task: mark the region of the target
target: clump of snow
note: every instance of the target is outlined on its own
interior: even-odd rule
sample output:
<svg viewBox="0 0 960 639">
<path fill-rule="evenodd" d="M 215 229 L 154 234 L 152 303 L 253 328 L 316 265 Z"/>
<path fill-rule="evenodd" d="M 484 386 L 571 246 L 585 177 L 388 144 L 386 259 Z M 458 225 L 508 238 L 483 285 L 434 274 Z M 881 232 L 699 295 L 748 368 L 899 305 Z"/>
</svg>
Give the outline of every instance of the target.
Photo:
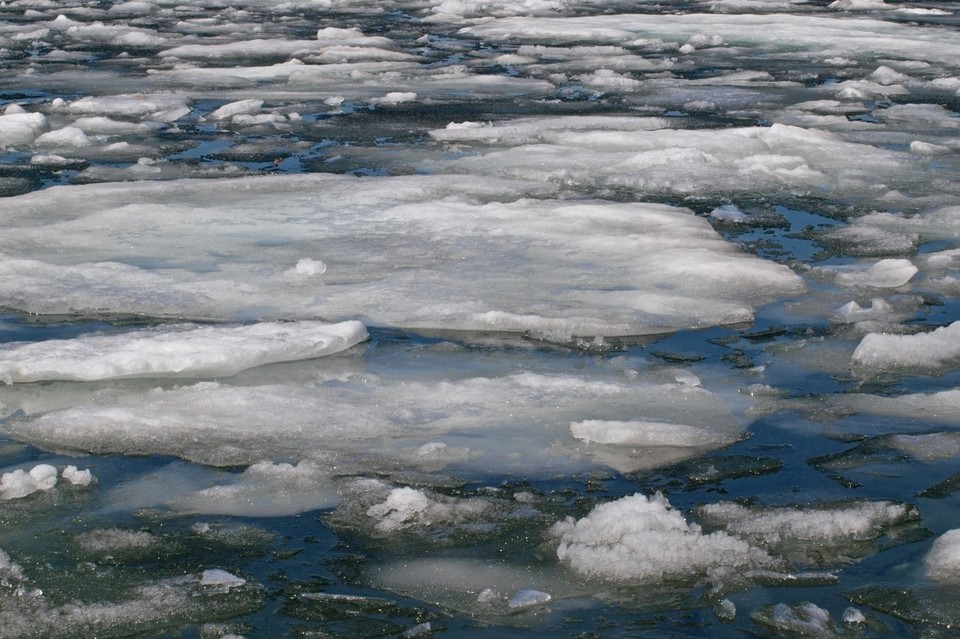
<svg viewBox="0 0 960 639">
<path fill-rule="evenodd" d="M 937 581 L 953 583 L 960 582 L 960 529 L 954 529 L 946 532 L 935 540 L 925 559 L 927 576 Z"/>
<path fill-rule="evenodd" d="M 409 487 L 393 487 L 378 480 L 359 480 L 345 487 L 346 499 L 342 507 L 334 516 L 334 520 L 370 528 L 378 534 L 393 534 L 404 531 L 435 536 L 444 531 L 464 530 L 468 528 L 489 527 L 489 523 L 504 516 L 513 506 L 507 502 L 485 497 L 463 498 L 448 497 L 428 490 Z"/>
<path fill-rule="evenodd" d="M 852 355 L 852 364 L 869 369 L 903 368 L 938 369 L 952 365 L 960 359 L 960 320 L 929 332 L 910 335 L 902 335 L 878 333 L 868 333 L 861 341 Z"/>
<path fill-rule="evenodd" d="M 96 380 L 141 377 L 200 377 L 229 376 L 249 368 L 275 362 L 300 360 L 334 354 L 367 339 L 366 329 L 360 322 L 353 321 L 336 324 L 313 322 L 267 323 L 226 327 L 186 325 L 114 334 L 86 336 L 69 340 L 53 340 L 0 347 L 0 381 L 8 384 L 48 380 Z"/>
<path fill-rule="evenodd" d="M 76 486 L 89 486 L 94 478 L 90 469 L 79 470 L 75 465 L 69 465 L 64 468 L 61 475 L 63 479 Z"/>
<path fill-rule="evenodd" d="M 54 466 L 47 464 L 37 464 L 28 471 L 19 469 L 4 473 L 0 477 L 0 500 L 7 500 L 25 497 L 36 492 L 50 490 L 56 485 L 58 473 Z"/>
<path fill-rule="evenodd" d="M 848 266 L 828 267 L 817 267 L 811 270 L 816 274 L 833 278 L 838 284 L 848 287 L 887 288 L 898 288 L 906 285 L 920 270 L 907 258 L 890 258 L 880 260 L 872 264 L 857 264 Z"/>
<path fill-rule="evenodd" d="M 322 261 L 309 258 L 300 258 L 294 267 L 284 272 L 284 276 L 290 278 L 309 278 L 324 274 L 327 269 L 327 265 Z"/>
<path fill-rule="evenodd" d="M 863 624 L 866 622 L 866 618 L 862 611 L 853 607 L 847 607 L 843 612 L 842 618 L 843 622 L 851 625 L 858 624 Z"/>
<path fill-rule="evenodd" d="M 620 581 L 651 582 L 692 578 L 706 574 L 715 569 L 742 569 L 775 565 L 775 561 L 764 551 L 724 532 L 704 534 L 698 525 L 688 523 L 681 513 L 673 509 L 661 493 L 651 497 L 637 494 L 598 506 L 579 521 L 570 517 L 552 526 L 547 535 L 557 544 L 556 556 L 562 563 L 587 576 Z"/>
</svg>

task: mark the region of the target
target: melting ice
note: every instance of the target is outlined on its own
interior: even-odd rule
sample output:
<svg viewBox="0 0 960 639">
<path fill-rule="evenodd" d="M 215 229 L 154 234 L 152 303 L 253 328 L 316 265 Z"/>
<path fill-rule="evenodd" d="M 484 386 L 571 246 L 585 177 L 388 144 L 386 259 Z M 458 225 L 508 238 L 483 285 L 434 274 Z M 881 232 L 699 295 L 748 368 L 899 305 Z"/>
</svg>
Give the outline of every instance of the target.
<svg viewBox="0 0 960 639">
<path fill-rule="evenodd" d="M 765 635 L 946 636 L 957 624 L 958 389 L 960 16 L 951 2 L 706 0 L 681 3 L 574 0 L 303 0 L 60 2 L 9 0 L 0 6 L 0 573 L 0 637 L 151 636 L 497 636 L 503 632 L 614 636 L 648 625 L 660 634 Z"/>
</svg>

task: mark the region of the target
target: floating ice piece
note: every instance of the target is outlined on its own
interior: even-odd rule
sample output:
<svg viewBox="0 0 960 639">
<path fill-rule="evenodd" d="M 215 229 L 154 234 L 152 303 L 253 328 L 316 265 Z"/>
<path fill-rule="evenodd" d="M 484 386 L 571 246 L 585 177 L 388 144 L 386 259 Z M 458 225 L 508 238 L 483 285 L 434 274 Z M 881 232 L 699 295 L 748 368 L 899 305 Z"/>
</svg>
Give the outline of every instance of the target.
<svg viewBox="0 0 960 639">
<path fill-rule="evenodd" d="M 691 579 L 718 568 L 737 569 L 771 566 L 776 563 L 768 554 L 746 542 L 721 531 L 705 535 L 697 524 L 689 524 L 680 513 L 672 509 L 665 497 L 658 493 L 652 497 L 637 494 L 598 506 L 580 521 L 569 518 L 554 525 L 547 534 L 557 543 L 556 555 L 561 562 L 583 575 L 620 581 L 647 582 L 669 579 Z"/>
<path fill-rule="evenodd" d="M 417 96 L 416 92 L 390 92 L 382 97 L 371 99 L 372 104 L 378 104 L 392 105 L 416 100 Z"/>
<path fill-rule="evenodd" d="M 21 498 L 39 491 L 49 490 L 56 485 L 58 472 L 56 468 L 48 464 L 37 464 L 28 471 L 20 469 L 4 473 L 0 477 L 0 500 L 7 500 Z"/>
<path fill-rule="evenodd" d="M 520 609 L 543 605 L 551 600 L 552 596 L 548 593 L 532 589 L 520 589 L 508 600 L 508 606 L 512 609 Z"/>
<path fill-rule="evenodd" d="M 960 232 L 960 206 L 948 206 L 911 216 L 907 216 L 889 213 L 873 213 L 858 219 L 857 224 L 873 225 L 882 228 L 901 232 L 916 233 L 926 238 L 956 238 Z"/>
<path fill-rule="evenodd" d="M 329 471 L 316 463 L 303 461 L 295 465 L 265 461 L 254 464 L 248 468 L 233 481 L 172 497 L 164 504 L 177 511 L 213 515 L 224 515 L 254 517 L 267 517 L 288 516 L 332 506 L 337 502 Z"/>
<path fill-rule="evenodd" d="M 844 623 L 853 625 L 854 624 L 863 624 L 866 622 L 866 618 L 862 611 L 854 607 L 847 607 L 843 612 L 842 619 Z"/>
<path fill-rule="evenodd" d="M 208 569 L 203 571 L 200 582 L 200 586 L 212 586 L 226 589 L 241 586 L 247 583 L 246 579 L 236 576 L 222 569 Z"/>
<path fill-rule="evenodd" d="M 927 461 L 952 458 L 960 456 L 960 433 L 948 433 L 900 434 L 891 436 L 889 442 L 892 447 L 916 459 Z"/>
<path fill-rule="evenodd" d="M 308 359 L 337 353 L 367 339 L 366 328 L 356 321 L 331 324 L 317 322 L 265 323 L 234 327 L 189 326 L 177 328 L 164 327 L 127 333 L 81 337 L 68 340 L 51 340 L 0 348 L 0 381 L 8 384 L 56 379 L 82 381 L 144 377 L 219 377 L 232 375 L 248 368 L 270 363 Z"/>
<path fill-rule="evenodd" d="M 729 204 L 714 208 L 710 213 L 710 217 L 726 222 L 740 223 L 747 220 L 748 216 L 735 205 Z"/>
<path fill-rule="evenodd" d="M 928 332 L 911 335 L 897 335 L 877 333 L 871 333 L 865 336 L 855 350 L 852 357 L 852 364 L 869 369 L 904 368 L 939 369 L 953 364 L 960 360 L 960 321 Z"/>
<path fill-rule="evenodd" d="M 689 447 L 714 447 L 733 443 L 734 438 L 712 429 L 673 423 L 645 421 L 610 421 L 590 420 L 571 423 L 570 430 L 574 437 L 588 443 L 594 443 L 641 447 L 654 446 Z"/>
<path fill-rule="evenodd" d="M 937 581 L 954 583 L 960 581 L 960 529 L 954 529 L 946 532 L 935 540 L 925 559 L 927 576 Z"/>
<path fill-rule="evenodd" d="M 229 103 L 220 107 L 211 113 L 209 117 L 215 120 L 220 120 L 239 115 L 250 115 L 258 113 L 261 109 L 263 105 L 263 100 L 255 99 L 247 99 Z"/>
<path fill-rule="evenodd" d="M 893 306 L 882 298 L 874 298 L 871 302 L 870 306 L 865 308 L 855 301 L 849 302 L 836 310 L 833 317 L 838 321 L 846 323 L 854 323 L 864 321 L 879 320 L 888 319 L 894 316 L 895 310 Z"/>
<path fill-rule="evenodd" d="M 284 272 L 284 276 L 294 278 L 308 278 L 324 274 L 327 269 L 327 265 L 323 262 L 318 260 L 314 260 L 310 258 L 301 258 L 293 268 Z"/>
<path fill-rule="evenodd" d="M 833 268 L 819 267 L 816 272 L 832 274 L 840 285 L 851 287 L 898 288 L 907 284 L 920 270 L 908 259 L 902 258 L 882 259 L 868 266 L 859 265 L 848 267 L 837 267 Z"/>
<path fill-rule="evenodd" d="M 76 486 L 87 486 L 92 482 L 93 478 L 92 472 L 88 469 L 80 470 L 74 465 L 67 465 L 64 469 L 61 475 L 63 479 Z"/>
<path fill-rule="evenodd" d="M 47 128 L 47 118 L 41 113 L 12 112 L 8 109 L 4 115 L 0 115 L 0 149 L 11 149 L 29 146 Z"/>
<path fill-rule="evenodd" d="M 718 502 L 700 507 L 697 513 L 713 525 L 721 527 L 730 533 L 765 546 L 771 546 L 791 542 L 839 542 L 872 539 L 880 535 L 886 527 L 917 520 L 920 515 L 913 506 L 887 501 L 873 502 L 857 502 L 831 507 L 748 507 L 732 502 Z"/>
</svg>

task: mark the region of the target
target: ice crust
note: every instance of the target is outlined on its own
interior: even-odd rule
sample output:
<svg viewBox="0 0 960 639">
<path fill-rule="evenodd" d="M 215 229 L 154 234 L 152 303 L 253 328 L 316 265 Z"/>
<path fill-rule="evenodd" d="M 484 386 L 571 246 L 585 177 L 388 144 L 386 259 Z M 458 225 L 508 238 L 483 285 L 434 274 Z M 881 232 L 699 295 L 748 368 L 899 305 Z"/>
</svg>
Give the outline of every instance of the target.
<svg viewBox="0 0 960 639">
<path fill-rule="evenodd" d="M 575 336 L 639 335 L 751 320 L 753 305 L 804 291 L 803 281 L 786 267 L 746 255 L 719 237 L 706 222 L 685 209 L 663 205 L 524 198 L 552 192 L 549 186 L 471 177 L 349 178 L 323 174 L 270 178 L 54 188 L 0 202 L 0 305 L 37 313 L 110 312 L 198 318 L 259 319 L 321 317 L 405 328 L 506 331 L 567 343 Z M 312 255 L 296 254 L 294 246 L 309 243 Z M 299 277 L 308 271 L 318 279 Z"/>
<path fill-rule="evenodd" d="M 170 377 L 201 378 L 230 376 L 248 368 L 272 363 L 320 357 L 339 352 L 367 339 L 367 331 L 361 323 L 354 321 L 335 324 L 312 322 L 268 323 L 226 327 L 185 325 L 124 333 L 75 338 L 70 340 L 49 340 L 0 348 L 0 381 L 8 384 L 52 380 L 86 381 L 143 377 L 159 378 Z"/>
</svg>

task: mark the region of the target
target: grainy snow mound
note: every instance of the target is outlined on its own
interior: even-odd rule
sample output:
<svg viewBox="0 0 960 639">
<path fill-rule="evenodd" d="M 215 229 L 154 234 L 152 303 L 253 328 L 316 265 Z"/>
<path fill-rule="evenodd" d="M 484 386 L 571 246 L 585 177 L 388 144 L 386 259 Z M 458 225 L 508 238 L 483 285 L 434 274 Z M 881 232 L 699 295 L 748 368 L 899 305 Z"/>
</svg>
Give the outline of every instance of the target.
<svg viewBox="0 0 960 639">
<path fill-rule="evenodd" d="M 556 554 L 559 560 L 574 570 L 587 576 L 620 581 L 647 582 L 669 579 L 688 579 L 707 573 L 713 569 L 741 569 L 770 566 L 775 562 L 766 552 L 724 532 L 704 534 L 698 525 L 688 523 L 681 513 L 673 509 L 663 495 L 659 493 L 651 497 L 637 494 L 595 507 L 584 519 L 576 520 L 570 517 L 552 526 L 548 535 L 557 542 Z"/>
</svg>

